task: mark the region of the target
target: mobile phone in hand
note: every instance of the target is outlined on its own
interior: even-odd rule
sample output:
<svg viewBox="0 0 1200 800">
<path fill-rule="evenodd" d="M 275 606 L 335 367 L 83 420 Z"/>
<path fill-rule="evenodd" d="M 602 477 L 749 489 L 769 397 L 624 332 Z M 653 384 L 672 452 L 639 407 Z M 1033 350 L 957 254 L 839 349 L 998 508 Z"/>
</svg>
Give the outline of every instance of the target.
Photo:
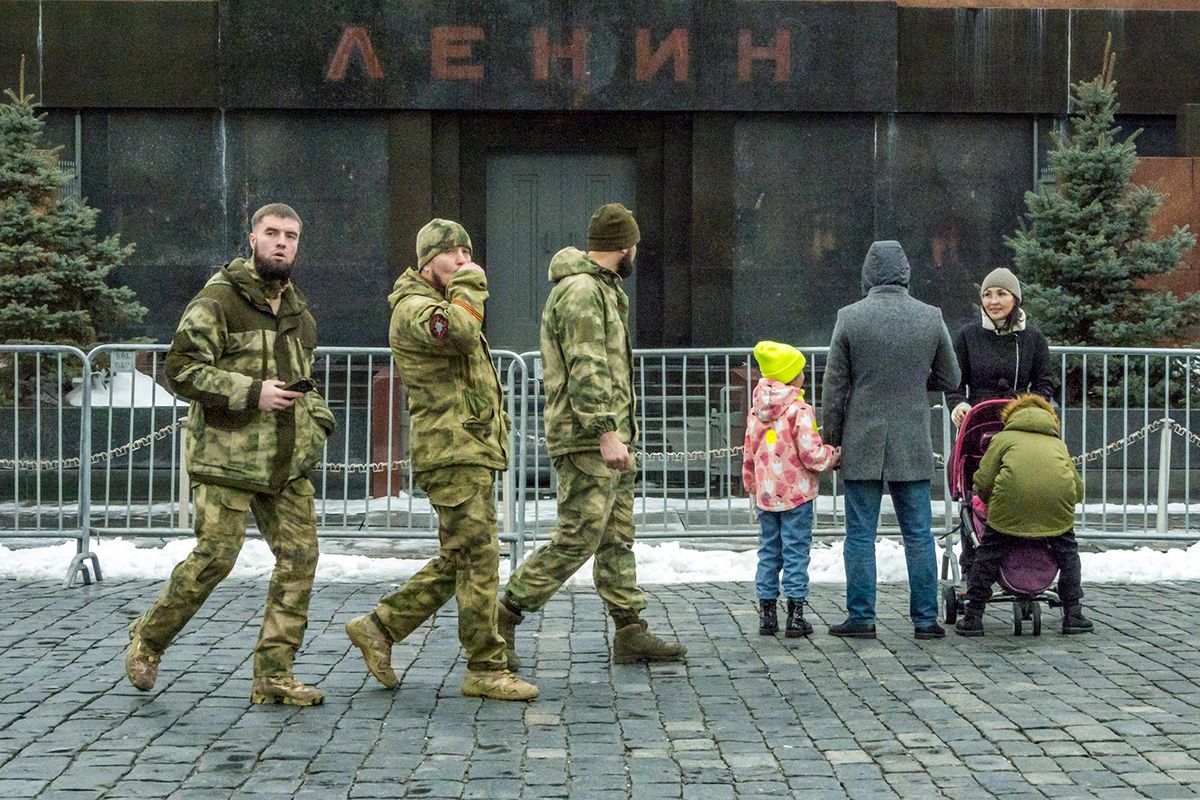
<svg viewBox="0 0 1200 800">
<path fill-rule="evenodd" d="M 317 384 L 310 377 L 302 377 L 283 386 L 282 388 L 287 391 L 306 393 L 317 389 Z"/>
</svg>

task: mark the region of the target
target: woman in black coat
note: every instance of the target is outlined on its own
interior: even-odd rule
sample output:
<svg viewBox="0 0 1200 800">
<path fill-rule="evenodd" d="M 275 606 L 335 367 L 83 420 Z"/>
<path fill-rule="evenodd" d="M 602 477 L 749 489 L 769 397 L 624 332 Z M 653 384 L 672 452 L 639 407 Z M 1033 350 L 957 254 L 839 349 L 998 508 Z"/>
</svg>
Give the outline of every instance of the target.
<svg viewBox="0 0 1200 800">
<path fill-rule="evenodd" d="M 970 407 L 982 401 L 1000 398 L 1011 398 L 1023 393 L 1038 394 L 1050 401 L 1054 400 L 1053 373 L 1048 345 L 1041 331 L 1028 321 L 1021 305 L 1021 286 L 1015 275 L 1007 268 L 996 268 L 981 283 L 981 319 L 963 326 L 956 334 L 953 344 L 962 374 L 961 383 L 957 390 L 947 394 L 955 427 L 959 426 Z"/>
</svg>

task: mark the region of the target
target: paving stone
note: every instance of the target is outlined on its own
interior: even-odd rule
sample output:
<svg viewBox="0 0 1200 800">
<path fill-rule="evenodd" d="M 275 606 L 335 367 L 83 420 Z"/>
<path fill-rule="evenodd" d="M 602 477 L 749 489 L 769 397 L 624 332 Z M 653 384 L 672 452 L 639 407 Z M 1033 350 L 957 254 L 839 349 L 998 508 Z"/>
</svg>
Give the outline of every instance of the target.
<svg viewBox="0 0 1200 800">
<path fill-rule="evenodd" d="M 159 582 L 104 583 L 64 593 L 55 583 L 5 582 L 6 602 L 0 612 L 0 797 L 48 800 L 245 797 L 349 800 L 380 797 L 682 800 L 760 797 L 845 797 L 1168 798 L 1200 796 L 1200 668 L 1191 621 L 1200 610 L 1200 584 L 1171 584 L 1172 607 L 1157 602 L 1163 586 L 1088 586 L 1090 611 L 1102 629 L 1091 637 L 1013 637 L 989 614 L 988 637 L 916 643 L 906 622 L 907 592 L 903 584 L 879 586 L 879 640 L 851 643 L 826 635 L 823 626 L 842 620 L 843 587 L 815 583 L 810 598 L 819 633 L 800 643 L 758 636 L 750 582 L 647 587 L 647 620 L 691 649 L 688 664 L 613 666 L 607 659 L 610 624 L 594 591 L 585 587 L 563 591 L 523 627 L 522 654 L 543 695 L 533 704 L 483 702 L 457 694 L 463 670 L 453 603 L 393 650 L 402 686 L 392 693 L 372 684 L 340 626 L 378 600 L 380 586 L 344 583 L 319 585 L 312 602 L 308 639 L 296 662 L 297 674 L 324 687 L 327 703 L 312 709 L 248 706 L 250 666 L 266 584 L 247 580 L 222 584 L 168 652 L 156 691 L 140 694 L 123 681 L 124 626 L 154 597 Z M 1143 611 L 1159 607 L 1152 625 Z"/>
</svg>

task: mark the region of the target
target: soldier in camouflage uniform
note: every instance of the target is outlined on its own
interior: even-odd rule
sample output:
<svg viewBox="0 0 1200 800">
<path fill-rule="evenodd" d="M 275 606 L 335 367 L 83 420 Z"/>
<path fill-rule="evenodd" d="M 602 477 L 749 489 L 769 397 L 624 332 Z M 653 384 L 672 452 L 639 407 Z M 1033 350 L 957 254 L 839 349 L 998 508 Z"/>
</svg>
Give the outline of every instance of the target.
<svg viewBox="0 0 1200 800">
<path fill-rule="evenodd" d="M 616 625 L 611 654 L 615 663 L 680 660 L 687 652 L 681 645 L 664 641 L 649 633 L 639 615 L 646 605 L 636 577 L 633 514 L 634 468 L 629 448 L 636 442 L 637 434 L 631 351 L 627 325 L 628 301 L 620 280 L 631 274 L 640 234 L 632 214 L 620 204 L 607 204 L 596 211 L 589 224 L 587 254 L 569 246 L 553 256 L 548 277 L 554 285 L 542 314 L 540 335 L 546 397 L 545 418 L 547 444 L 558 478 L 558 523 L 549 542 L 536 550 L 510 577 L 499 611 L 500 634 L 506 639 L 509 669 L 520 667 L 514 646 L 515 628 L 526 612 L 539 610 L 570 576 L 594 555 L 594 583 Z"/>
<path fill-rule="evenodd" d="M 317 327 L 301 293 L 290 279 L 302 225 L 295 211 L 284 204 L 268 204 L 254 213 L 249 241 L 254 253 L 250 260 L 237 258 L 212 277 L 186 308 L 164 365 L 172 390 L 191 400 L 187 465 L 194 492 L 196 546 L 184 561 L 177 565 L 153 606 L 130 626 L 131 641 L 126 654 L 126 675 L 134 686 L 146 692 L 154 686 L 162 653 L 233 567 L 244 541 L 247 511 L 251 511 L 276 560 L 255 655 L 252 703 L 321 704 L 323 693 L 292 678 L 293 659 L 303 640 L 318 552 L 312 485 L 308 476 L 335 421 L 319 390 L 289 391 L 282 387 L 310 375 Z"/>
<path fill-rule="evenodd" d="M 538 688 L 514 676 L 506 669 L 505 642 L 497 633 L 497 602 L 499 555 L 492 473 L 507 467 L 508 420 L 503 408 L 500 384 L 482 329 L 487 288 L 485 273 L 471 258 L 471 240 L 460 224 L 436 218 L 420 230 L 417 240 L 417 268 L 407 270 L 396 282 L 389 301 L 393 309 L 389 338 L 397 369 L 406 386 L 412 427 L 412 465 L 415 481 L 427 494 L 439 520 L 440 552 L 397 591 L 381 600 L 372 612 L 348 621 L 345 631 L 362 652 L 369 672 L 389 689 L 398 685 L 391 663 L 391 649 L 454 596 L 459 610 L 459 637 L 468 659 L 468 671 L 461 688 L 464 695 L 505 700 L 533 700 Z"/>
</svg>

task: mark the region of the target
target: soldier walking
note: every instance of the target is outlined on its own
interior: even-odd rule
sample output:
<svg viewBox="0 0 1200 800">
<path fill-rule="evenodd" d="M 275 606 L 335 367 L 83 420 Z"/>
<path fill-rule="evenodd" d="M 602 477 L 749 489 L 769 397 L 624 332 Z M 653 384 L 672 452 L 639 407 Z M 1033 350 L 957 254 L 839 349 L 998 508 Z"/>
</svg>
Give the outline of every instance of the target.
<svg viewBox="0 0 1200 800">
<path fill-rule="evenodd" d="M 505 643 L 496 631 L 499 554 L 492 475 L 507 466 L 508 419 L 503 409 L 500 384 L 482 328 L 488 288 L 484 270 L 472 261 L 471 240 L 463 227 L 454 221 L 434 219 L 419 231 L 416 248 L 419 265 L 400 276 L 389 299 L 393 309 L 389 338 L 395 362 L 407 389 L 412 428 L 412 464 L 415 481 L 427 494 L 439 520 L 439 553 L 397 591 L 381 600 L 374 610 L 346 623 L 346 633 L 362 652 L 370 674 L 390 689 L 399 682 L 391 665 L 391 649 L 454 596 L 459 610 L 459 637 L 468 659 L 468 672 L 460 688 L 464 695 L 504 700 L 533 700 L 539 689 L 513 675 L 506 667 Z"/>
<path fill-rule="evenodd" d="M 558 478 L 558 523 L 549 542 L 536 550 L 511 576 L 499 609 L 499 629 L 506 642 L 509 669 L 520 668 L 514 645 L 515 629 L 526 613 L 539 610 L 572 574 L 594 555 L 594 584 L 615 624 L 612 653 L 614 663 L 680 660 L 686 648 L 651 635 L 639 615 L 646 604 L 636 578 L 633 513 L 634 467 L 629 448 L 637 439 L 631 348 L 627 324 L 628 299 L 620 280 L 632 274 L 640 233 L 631 211 L 616 203 L 601 206 L 590 219 L 587 254 L 571 246 L 556 253 L 549 266 L 549 279 L 554 285 L 542 314 L 540 338 L 546 396 L 545 417 L 547 444 Z"/>
<path fill-rule="evenodd" d="M 313 485 L 307 477 L 334 426 L 334 417 L 310 379 L 317 327 L 301 293 L 291 280 L 302 224 L 293 208 L 275 202 L 253 214 L 250 240 L 252 259 L 237 258 L 211 278 L 185 309 L 164 365 L 172 390 L 191 401 L 187 461 L 195 505 L 196 548 L 174 570 L 153 606 L 131 625 L 125 668 L 129 681 L 144 692 L 154 687 L 162 653 L 233 567 L 244 542 L 247 511 L 252 511 L 260 531 L 276 558 L 255 655 L 251 703 L 321 704 L 324 694 L 292 677 L 293 659 L 303 640 L 318 555 Z"/>
</svg>

